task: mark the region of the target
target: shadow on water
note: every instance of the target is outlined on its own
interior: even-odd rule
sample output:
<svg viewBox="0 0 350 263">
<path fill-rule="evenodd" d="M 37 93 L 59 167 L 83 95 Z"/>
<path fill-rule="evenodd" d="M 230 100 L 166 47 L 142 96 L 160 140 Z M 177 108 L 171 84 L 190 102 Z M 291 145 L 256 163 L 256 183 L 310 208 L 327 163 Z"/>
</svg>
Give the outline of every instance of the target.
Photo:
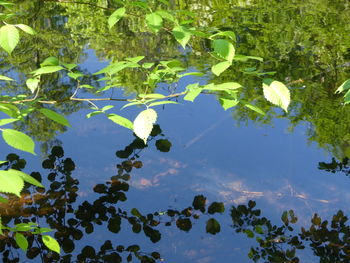
<svg viewBox="0 0 350 263">
<path fill-rule="evenodd" d="M 204 195 L 198 195 L 193 198 L 193 203 L 182 209 L 169 209 L 142 214 L 139 206 L 128 210 L 123 203 L 127 203 L 127 194 L 130 187 L 129 183 L 134 169 L 141 169 L 143 165 L 139 155 L 146 146 L 140 139 L 136 138 L 127 146 L 115 154 L 122 160 L 116 166 L 118 173 L 102 184 L 96 184 L 93 188 L 93 198 L 81 198 L 79 187 L 79 180 L 74 177 L 75 163 L 71 158 L 65 157 L 63 148 L 59 146 L 53 147 L 49 156 L 42 163 L 42 168 L 49 170 L 44 179 L 38 171 L 30 174 L 35 178 L 49 185 L 45 190 L 31 186 L 26 186 L 21 197 L 9 196 L 9 203 L 1 204 L 0 211 L 3 216 L 3 223 L 9 225 L 36 221 L 45 232 L 45 227 L 55 229 L 55 236 L 63 251 L 60 255 L 47 249 L 42 243 L 40 235 L 33 235 L 29 232 L 22 231 L 29 243 L 27 253 L 23 254 L 16 244 L 14 235 L 5 231 L 0 242 L 0 248 L 3 262 L 23 262 L 33 260 L 37 262 L 124 262 L 136 261 L 143 262 L 153 262 L 167 260 L 155 249 L 144 249 L 139 243 L 127 243 L 130 239 L 122 237 L 123 243 L 115 242 L 115 236 L 124 231 L 127 235 L 139 234 L 152 243 L 158 243 L 162 238 L 166 228 L 176 228 L 185 232 L 190 232 L 196 221 L 205 221 L 205 227 L 202 231 L 212 236 L 221 232 L 234 232 L 244 234 L 247 238 L 255 239 L 257 245 L 246 251 L 248 257 L 253 261 L 276 262 L 301 262 L 296 251 L 306 249 L 311 252 L 323 262 L 348 262 L 350 251 L 350 226 L 346 224 L 348 219 L 341 210 L 335 214 L 330 222 L 323 220 L 316 214 L 312 217 L 310 226 L 296 227 L 297 217 L 292 210 L 284 212 L 281 217 L 281 223 L 275 224 L 269 219 L 261 215 L 262 211 L 256 208 L 256 202 L 251 200 L 245 204 L 228 207 L 231 225 L 221 224 L 216 214 L 225 213 L 225 205 L 220 202 L 209 202 Z M 159 151 L 168 152 L 172 143 L 164 138 L 160 127 L 156 125 L 152 132 L 152 139 Z M 25 169 L 26 161 L 15 154 L 8 154 L 6 163 L 2 164 L 4 169 Z M 104 240 L 100 243 L 91 236 L 102 231 Z"/>
</svg>

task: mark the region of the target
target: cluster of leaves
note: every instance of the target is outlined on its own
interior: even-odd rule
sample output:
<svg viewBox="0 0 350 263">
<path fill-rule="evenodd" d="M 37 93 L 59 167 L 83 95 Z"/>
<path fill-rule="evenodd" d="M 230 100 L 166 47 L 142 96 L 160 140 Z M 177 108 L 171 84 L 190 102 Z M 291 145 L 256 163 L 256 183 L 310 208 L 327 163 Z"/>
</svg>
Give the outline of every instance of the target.
<svg viewBox="0 0 350 263">
<path fill-rule="evenodd" d="M 250 238 L 255 238 L 260 247 L 251 248 L 248 256 L 255 261 L 264 260 L 264 262 L 290 262 L 296 263 L 301 261 L 296 254 L 296 250 L 301 250 L 308 246 L 312 249 L 314 255 L 319 257 L 321 262 L 346 262 L 348 258 L 350 246 L 349 238 L 350 232 L 350 228 L 346 223 L 349 219 L 340 211 L 334 215 L 330 223 L 326 220 L 323 221 L 316 213 L 311 220 L 311 226 L 308 228 L 302 227 L 300 232 L 296 233 L 295 229 L 292 225 L 298 222 L 293 210 L 284 212 L 281 217 L 283 223 L 281 226 L 275 225 L 265 217 L 261 216 L 261 210 L 255 209 L 256 203 L 250 200 L 248 205 L 241 205 L 231 207 L 232 227 L 238 233 L 244 233 Z"/>
</svg>

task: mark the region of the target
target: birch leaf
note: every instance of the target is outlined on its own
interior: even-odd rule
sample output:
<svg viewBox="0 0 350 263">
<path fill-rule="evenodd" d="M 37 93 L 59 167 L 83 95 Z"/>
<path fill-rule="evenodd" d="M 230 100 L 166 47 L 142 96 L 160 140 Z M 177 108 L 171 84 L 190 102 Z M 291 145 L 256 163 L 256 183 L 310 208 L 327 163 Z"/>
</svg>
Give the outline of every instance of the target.
<svg viewBox="0 0 350 263">
<path fill-rule="evenodd" d="M 142 111 L 135 119 L 133 123 L 133 129 L 135 133 L 139 138 L 143 140 L 145 144 L 147 143 L 147 139 L 149 136 L 153 128 L 153 124 L 156 122 L 157 116 L 157 112 L 152 109 L 149 109 Z"/>
</svg>

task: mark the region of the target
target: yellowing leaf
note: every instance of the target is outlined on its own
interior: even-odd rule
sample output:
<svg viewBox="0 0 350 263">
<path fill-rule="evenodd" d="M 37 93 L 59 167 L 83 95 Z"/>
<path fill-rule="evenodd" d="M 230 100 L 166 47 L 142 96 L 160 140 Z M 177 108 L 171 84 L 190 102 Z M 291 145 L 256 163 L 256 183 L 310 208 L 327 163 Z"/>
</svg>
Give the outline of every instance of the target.
<svg viewBox="0 0 350 263">
<path fill-rule="evenodd" d="M 157 116 L 157 112 L 152 109 L 149 109 L 142 111 L 135 119 L 133 123 L 133 128 L 134 132 L 139 138 L 143 140 L 145 144 L 147 143 L 147 139 L 149 136 L 153 128 L 153 124 L 156 122 Z"/>
<path fill-rule="evenodd" d="M 265 79 L 263 84 L 263 88 L 264 96 L 267 100 L 283 109 L 287 112 L 288 111 L 288 107 L 290 103 L 290 94 L 289 90 L 283 83 L 269 79 Z"/>
</svg>

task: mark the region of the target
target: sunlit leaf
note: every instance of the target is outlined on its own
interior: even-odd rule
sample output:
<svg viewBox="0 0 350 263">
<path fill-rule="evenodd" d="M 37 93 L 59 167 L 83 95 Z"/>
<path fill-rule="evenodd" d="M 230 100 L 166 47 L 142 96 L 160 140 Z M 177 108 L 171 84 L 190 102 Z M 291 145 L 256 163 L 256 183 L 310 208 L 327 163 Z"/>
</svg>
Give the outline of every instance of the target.
<svg viewBox="0 0 350 263">
<path fill-rule="evenodd" d="M 24 182 L 22 178 L 19 176 L 15 174 L 11 174 L 11 172 L 9 171 L 0 170 L 0 183 L 1 181 L 0 188 L 0 192 L 6 193 L 10 193 L 20 196 L 20 192 L 21 192 L 24 186 Z"/>
<path fill-rule="evenodd" d="M 60 248 L 59 244 L 55 239 L 50 236 L 46 235 L 42 235 L 42 239 L 45 246 L 49 249 L 59 254 L 60 252 Z"/>
<path fill-rule="evenodd" d="M 175 38 L 181 45 L 185 50 L 186 45 L 189 41 L 191 37 L 192 34 L 191 33 L 186 27 L 182 26 L 178 26 L 174 27 L 172 32 Z"/>
<path fill-rule="evenodd" d="M 34 149 L 35 145 L 33 140 L 30 137 L 23 133 L 12 129 L 2 129 L 2 136 L 6 143 L 14 148 L 31 153 L 35 155 Z"/>
<path fill-rule="evenodd" d="M 239 83 L 233 82 L 226 82 L 228 83 L 216 84 L 215 85 L 213 84 L 205 85 L 203 88 L 203 89 L 217 91 L 231 91 L 242 87 Z"/>
<path fill-rule="evenodd" d="M 248 103 L 244 103 L 244 106 L 247 107 L 252 110 L 262 115 L 266 115 L 267 114 L 258 107 L 254 105 Z"/>
<path fill-rule="evenodd" d="M 40 67 L 53 66 L 57 66 L 59 65 L 59 61 L 58 58 L 51 56 L 47 58 L 40 64 Z"/>
<path fill-rule="evenodd" d="M 200 72 L 187 72 L 189 73 L 185 73 L 177 76 L 180 78 L 187 76 L 196 76 L 201 77 L 205 75 L 204 73 Z"/>
<path fill-rule="evenodd" d="M 152 93 L 148 94 L 138 94 L 138 97 L 145 99 L 160 99 L 166 97 L 162 94 Z"/>
<path fill-rule="evenodd" d="M 108 18 L 108 22 L 109 28 L 112 28 L 125 14 L 126 10 L 123 6 L 122 8 L 120 8 L 113 12 L 111 16 Z"/>
<path fill-rule="evenodd" d="M 336 93 L 340 93 L 349 89 L 350 89 L 350 79 L 347 80 L 340 85 L 335 92 Z"/>
<path fill-rule="evenodd" d="M 230 38 L 231 40 L 236 41 L 236 36 L 234 32 L 232 31 L 222 31 L 224 32 L 219 32 L 214 34 L 209 37 L 209 39 L 213 39 L 218 36 L 225 36 Z"/>
<path fill-rule="evenodd" d="M 61 62 L 59 63 L 68 69 L 71 70 L 79 65 L 72 63 L 68 64 L 70 63 L 67 63 Z"/>
<path fill-rule="evenodd" d="M 233 59 L 235 55 L 235 49 L 233 45 L 233 44 L 226 40 L 222 39 L 217 39 L 213 41 L 213 44 L 214 52 L 221 57 L 230 62 L 232 62 Z"/>
<path fill-rule="evenodd" d="M 0 75 L 0 80 L 13 81 L 15 81 L 13 79 L 2 75 Z"/>
<path fill-rule="evenodd" d="M 289 90 L 283 83 L 269 79 L 265 79 L 263 84 L 263 88 L 264 96 L 267 100 L 283 109 L 287 112 L 288 111 L 288 107 L 290 103 L 290 94 Z"/>
<path fill-rule="evenodd" d="M 146 14 L 146 22 L 148 26 L 152 31 L 156 33 L 162 28 L 163 24 L 163 20 L 161 16 L 156 13 Z"/>
<path fill-rule="evenodd" d="M 172 22 L 174 22 L 176 20 L 173 15 L 168 12 L 169 11 L 161 10 L 157 10 L 155 13 L 162 17 L 164 19 L 166 19 Z"/>
<path fill-rule="evenodd" d="M 60 114 L 57 113 L 49 109 L 43 108 L 42 108 L 38 110 L 48 118 L 62 125 L 69 127 L 71 127 L 71 126 L 66 118 Z"/>
<path fill-rule="evenodd" d="M 2 26 L 0 29 L 0 45 L 7 53 L 11 54 L 14 49 L 17 45 L 19 41 L 20 38 L 19 33 L 16 27 L 12 25 L 7 25 L 9 24 Z"/>
<path fill-rule="evenodd" d="M 25 238 L 23 234 L 17 232 L 15 235 L 15 240 L 17 245 L 24 251 L 26 251 L 28 248 L 28 242 L 26 238 Z"/>
<path fill-rule="evenodd" d="M 177 102 L 173 101 L 158 101 L 160 102 L 155 102 L 148 105 L 150 107 L 161 105 L 168 104 L 178 104 Z"/>
<path fill-rule="evenodd" d="M 18 29 L 19 28 L 23 31 L 29 34 L 34 35 L 36 33 L 33 28 L 30 27 L 30 26 L 23 24 L 17 24 L 15 25 Z"/>
<path fill-rule="evenodd" d="M 133 123 L 128 119 L 123 117 L 116 114 L 109 114 L 107 115 L 109 119 L 118 124 L 124 127 L 132 130 L 133 128 Z"/>
<path fill-rule="evenodd" d="M 133 123 L 133 128 L 134 132 L 139 138 L 143 140 L 145 144 L 147 143 L 147 139 L 149 136 L 153 128 L 153 124 L 156 122 L 157 116 L 157 112 L 152 109 L 148 109 L 139 113 L 137 117 L 135 119 Z"/>
<path fill-rule="evenodd" d="M 218 76 L 228 68 L 231 66 L 231 62 L 227 61 L 223 61 L 225 62 L 221 62 L 213 66 L 212 65 L 211 71 L 217 76 Z"/>
<path fill-rule="evenodd" d="M 12 123 L 16 121 L 18 121 L 18 119 L 14 119 L 13 118 L 9 119 L 0 119 L 0 126 L 6 125 L 7 124 Z"/>
<path fill-rule="evenodd" d="M 36 92 L 35 91 L 38 87 L 40 81 L 39 78 L 29 78 L 26 80 L 26 84 L 28 88 L 29 88 L 32 93 Z"/>
<path fill-rule="evenodd" d="M 141 60 L 145 58 L 145 56 L 135 56 L 137 57 L 126 58 L 126 60 L 132 62 L 137 63 L 141 61 Z"/>
<path fill-rule="evenodd" d="M 18 109 L 15 105 L 10 104 L 0 103 L 0 111 L 1 111 L 8 115 L 8 116 L 16 118 L 20 113 Z"/>
<path fill-rule="evenodd" d="M 40 68 L 32 72 L 31 73 L 35 75 L 35 76 L 45 74 L 53 73 L 61 70 L 64 69 L 62 66 L 46 66 L 41 68 Z"/>
<path fill-rule="evenodd" d="M 202 92 L 203 88 L 201 87 L 199 87 L 199 83 L 193 83 L 195 84 L 190 84 L 186 87 L 187 93 L 183 99 L 189 101 L 193 102 L 198 95 Z"/>
<path fill-rule="evenodd" d="M 21 171 L 12 169 L 8 169 L 10 170 L 6 170 L 9 172 L 9 176 L 15 175 L 21 177 L 23 180 L 24 181 L 35 186 L 44 188 L 44 187 L 41 183 L 31 176 Z"/>
<path fill-rule="evenodd" d="M 80 77 L 82 77 L 85 75 L 79 72 L 69 72 L 67 75 L 72 78 L 76 80 L 77 79 Z"/>
<path fill-rule="evenodd" d="M 230 108 L 234 107 L 240 102 L 236 99 L 229 99 L 221 98 L 219 99 L 220 103 L 224 109 L 225 110 L 229 109 Z"/>
<path fill-rule="evenodd" d="M 123 109 L 127 107 L 129 107 L 135 105 L 141 105 L 145 103 L 138 101 L 134 101 L 136 102 L 131 102 L 124 105 L 121 109 Z"/>
<path fill-rule="evenodd" d="M 234 60 L 239 61 L 245 62 L 249 60 L 249 59 L 253 60 L 257 60 L 261 62 L 263 62 L 263 58 L 254 56 L 248 56 L 237 54 L 234 56 Z"/>
</svg>

